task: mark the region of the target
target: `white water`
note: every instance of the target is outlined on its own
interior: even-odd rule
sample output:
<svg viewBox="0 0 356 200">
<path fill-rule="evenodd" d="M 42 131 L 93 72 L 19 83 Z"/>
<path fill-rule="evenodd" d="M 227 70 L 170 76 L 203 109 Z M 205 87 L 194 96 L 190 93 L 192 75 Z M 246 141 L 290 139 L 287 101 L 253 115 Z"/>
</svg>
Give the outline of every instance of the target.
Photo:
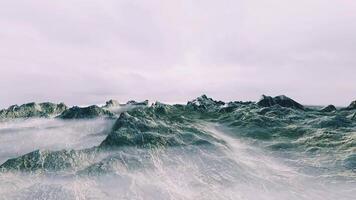
<svg viewBox="0 0 356 200">
<path fill-rule="evenodd" d="M 17 120 L 12 120 L 0 122 L 0 163 L 2 163 L 8 159 L 19 156 L 37 149 L 59 150 L 64 149 L 79 149 L 91 147 L 99 144 L 106 136 L 110 130 L 113 121 L 103 120 L 105 119 L 87 120 L 72 120 L 44 119 L 15 119 Z"/>
<path fill-rule="evenodd" d="M 146 199 L 226 199 L 237 200 L 249 199 L 254 200 L 317 199 L 353 199 L 356 195 L 355 184 L 340 180 L 336 180 L 304 175 L 295 166 L 287 166 L 282 160 L 272 157 L 263 150 L 252 146 L 231 136 L 220 127 L 210 124 L 202 124 L 203 128 L 216 137 L 225 141 L 226 145 L 217 144 L 219 148 L 213 148 L 209 146 L 200 146 L 180 148 L 171 148 L 164 151 L 153 151 L 132 149 L 130 156 L 140 156 L 143 160 L 147 159 L 154 165 L 150 167 L 140 168 L 130 170 L 118 167 L 115 172 L 96 176 L 79 176 L 65 173 L 49 174 L 0 173 L 0 199 Z M 63 121 L 51 119 L 37 119 L 33 120 L 21 120 L 14 122 L 0 122 L 0 160 L 5 160 L 39 148 L 44 149 L 80 149 L 97 145 L 104 139 L 113 122 L 102 120 L 78 121 Z M 112 152 L 110 156 L 115 156 L 120 152 Z"/>
</svg>

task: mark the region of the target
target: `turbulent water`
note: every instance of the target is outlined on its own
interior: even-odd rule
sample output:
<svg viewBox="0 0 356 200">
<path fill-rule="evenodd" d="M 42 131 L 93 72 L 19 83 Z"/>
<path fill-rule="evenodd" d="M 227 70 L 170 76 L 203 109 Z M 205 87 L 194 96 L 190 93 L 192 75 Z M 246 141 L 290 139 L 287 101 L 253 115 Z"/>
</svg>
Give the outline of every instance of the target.
<svg viewBox="0 0 356 200">
<path fill-rule="evenodd" d="M 10 108 L 0 112 L 1 119 L 0 125 L 0 199 L 235 199 L 282 199 L 356 199 L 356 109 L 351 108 L 335 110 L 333 106 L 321 110 L 314 108 L 307 108 L 284 96 L 274 98 L 264 97 L 259 103 L 247 102 L 235 102 L 225 103 L 202 96 L 184 105 L 169 105 L 158 103 L 149 106 L 145 103 L 132 102 L 121 106 L 113 101 L 102 107 L 95 106 L 84 108 L 66 108 L 55 116 L 40 106 Z"/>
</svg>

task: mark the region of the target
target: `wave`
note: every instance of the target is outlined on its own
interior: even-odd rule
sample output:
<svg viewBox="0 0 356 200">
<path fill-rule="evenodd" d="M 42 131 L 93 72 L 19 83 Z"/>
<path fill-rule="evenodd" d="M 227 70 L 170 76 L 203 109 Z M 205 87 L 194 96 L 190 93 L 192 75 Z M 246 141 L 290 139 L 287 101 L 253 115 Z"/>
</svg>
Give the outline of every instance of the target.
<svg viewBox="0 0 356 200">
<path fill-rule="evenodd" d="M 4 161 L 0 168 L 0 196 L 12 199 L 353 199 L 356 193 L 356 129 L 355 110 L 349 108 L 336 110 L 329 107 L 320 110 L 304 106 L 285 96 L 271 97 L 263 96 L 260 102 L 229 102 L 216 101 L 204 95 L 183 105 L 169 105 L 157 102 L 153 104 L 132 102 L 122 105 L 110 100 L 104 107 L 93 106 L 82 109 L 67 109 L 57 116 L 63 116 L 65 112 L 73 113 L 65 121 L 61 117 L 49 118 L 11 119 L 0 123 L 0 143 L 4 144 L 7 150 L 0 152 L 0 157 Z M 22 141 L 25 145 L 18 150 L 14 147 Z"/>
</svg>

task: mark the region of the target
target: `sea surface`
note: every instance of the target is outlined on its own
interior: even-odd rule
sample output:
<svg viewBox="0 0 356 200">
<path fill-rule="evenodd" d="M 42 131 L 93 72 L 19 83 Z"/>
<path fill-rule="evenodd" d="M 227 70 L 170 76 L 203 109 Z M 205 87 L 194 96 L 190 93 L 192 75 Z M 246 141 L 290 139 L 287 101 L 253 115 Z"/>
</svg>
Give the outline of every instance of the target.
<svg viewBox="0 0 356 200">
<path fill-rule="evenodd" d="M 351 200 L 356 198 L 356 126 L 355 111 L 343 110 L 328 112 L 322 112 L 316 109 L 298 109 L 279 106 L 262 107 L 252 103 L 237 102 L 224 105 L 207 98 L 202 97 L 185 105 L 169 105 L 160 103 L 129 109 L 111 109 L 116 116 L 108 118 L 102 117 L 87 119 L 60 119 L 55 117 L 3 119 L 0 124 L 0 199 L 119 199 L 155 200 L 160 199 L 180 199 L 267 200 L 305 199 L 316 200 Z"/>
</svg>

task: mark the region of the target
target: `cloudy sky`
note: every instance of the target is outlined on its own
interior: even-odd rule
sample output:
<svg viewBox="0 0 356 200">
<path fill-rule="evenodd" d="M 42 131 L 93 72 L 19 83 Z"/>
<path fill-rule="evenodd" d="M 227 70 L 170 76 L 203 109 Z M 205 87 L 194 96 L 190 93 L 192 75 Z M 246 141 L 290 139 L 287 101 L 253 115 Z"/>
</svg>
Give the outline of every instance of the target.
<svg viewBox="0 0 356 200">
<path fill-rule="evenodd" d="M 356 0 L 301 0 L 297 1 L 275 0 L 90 0 L 63 0 L 59 1 L 37 0 L 29 1 L 21 0 L 0 0 L 0 108 L 32 101 L 45 101 L 64 102 L 70 105 L 100 103 L 111 98 L 124 102 L 130 99 L 142 100 L 146 99 L 167 102 L 184 102 L 204 93 L 217 99 L 226 100 L 258 100 L 262 94 L 273 95 L 285 94 L 305 104 L 327 104 L 346 105 L 356 98 Z"/>
</svg>

